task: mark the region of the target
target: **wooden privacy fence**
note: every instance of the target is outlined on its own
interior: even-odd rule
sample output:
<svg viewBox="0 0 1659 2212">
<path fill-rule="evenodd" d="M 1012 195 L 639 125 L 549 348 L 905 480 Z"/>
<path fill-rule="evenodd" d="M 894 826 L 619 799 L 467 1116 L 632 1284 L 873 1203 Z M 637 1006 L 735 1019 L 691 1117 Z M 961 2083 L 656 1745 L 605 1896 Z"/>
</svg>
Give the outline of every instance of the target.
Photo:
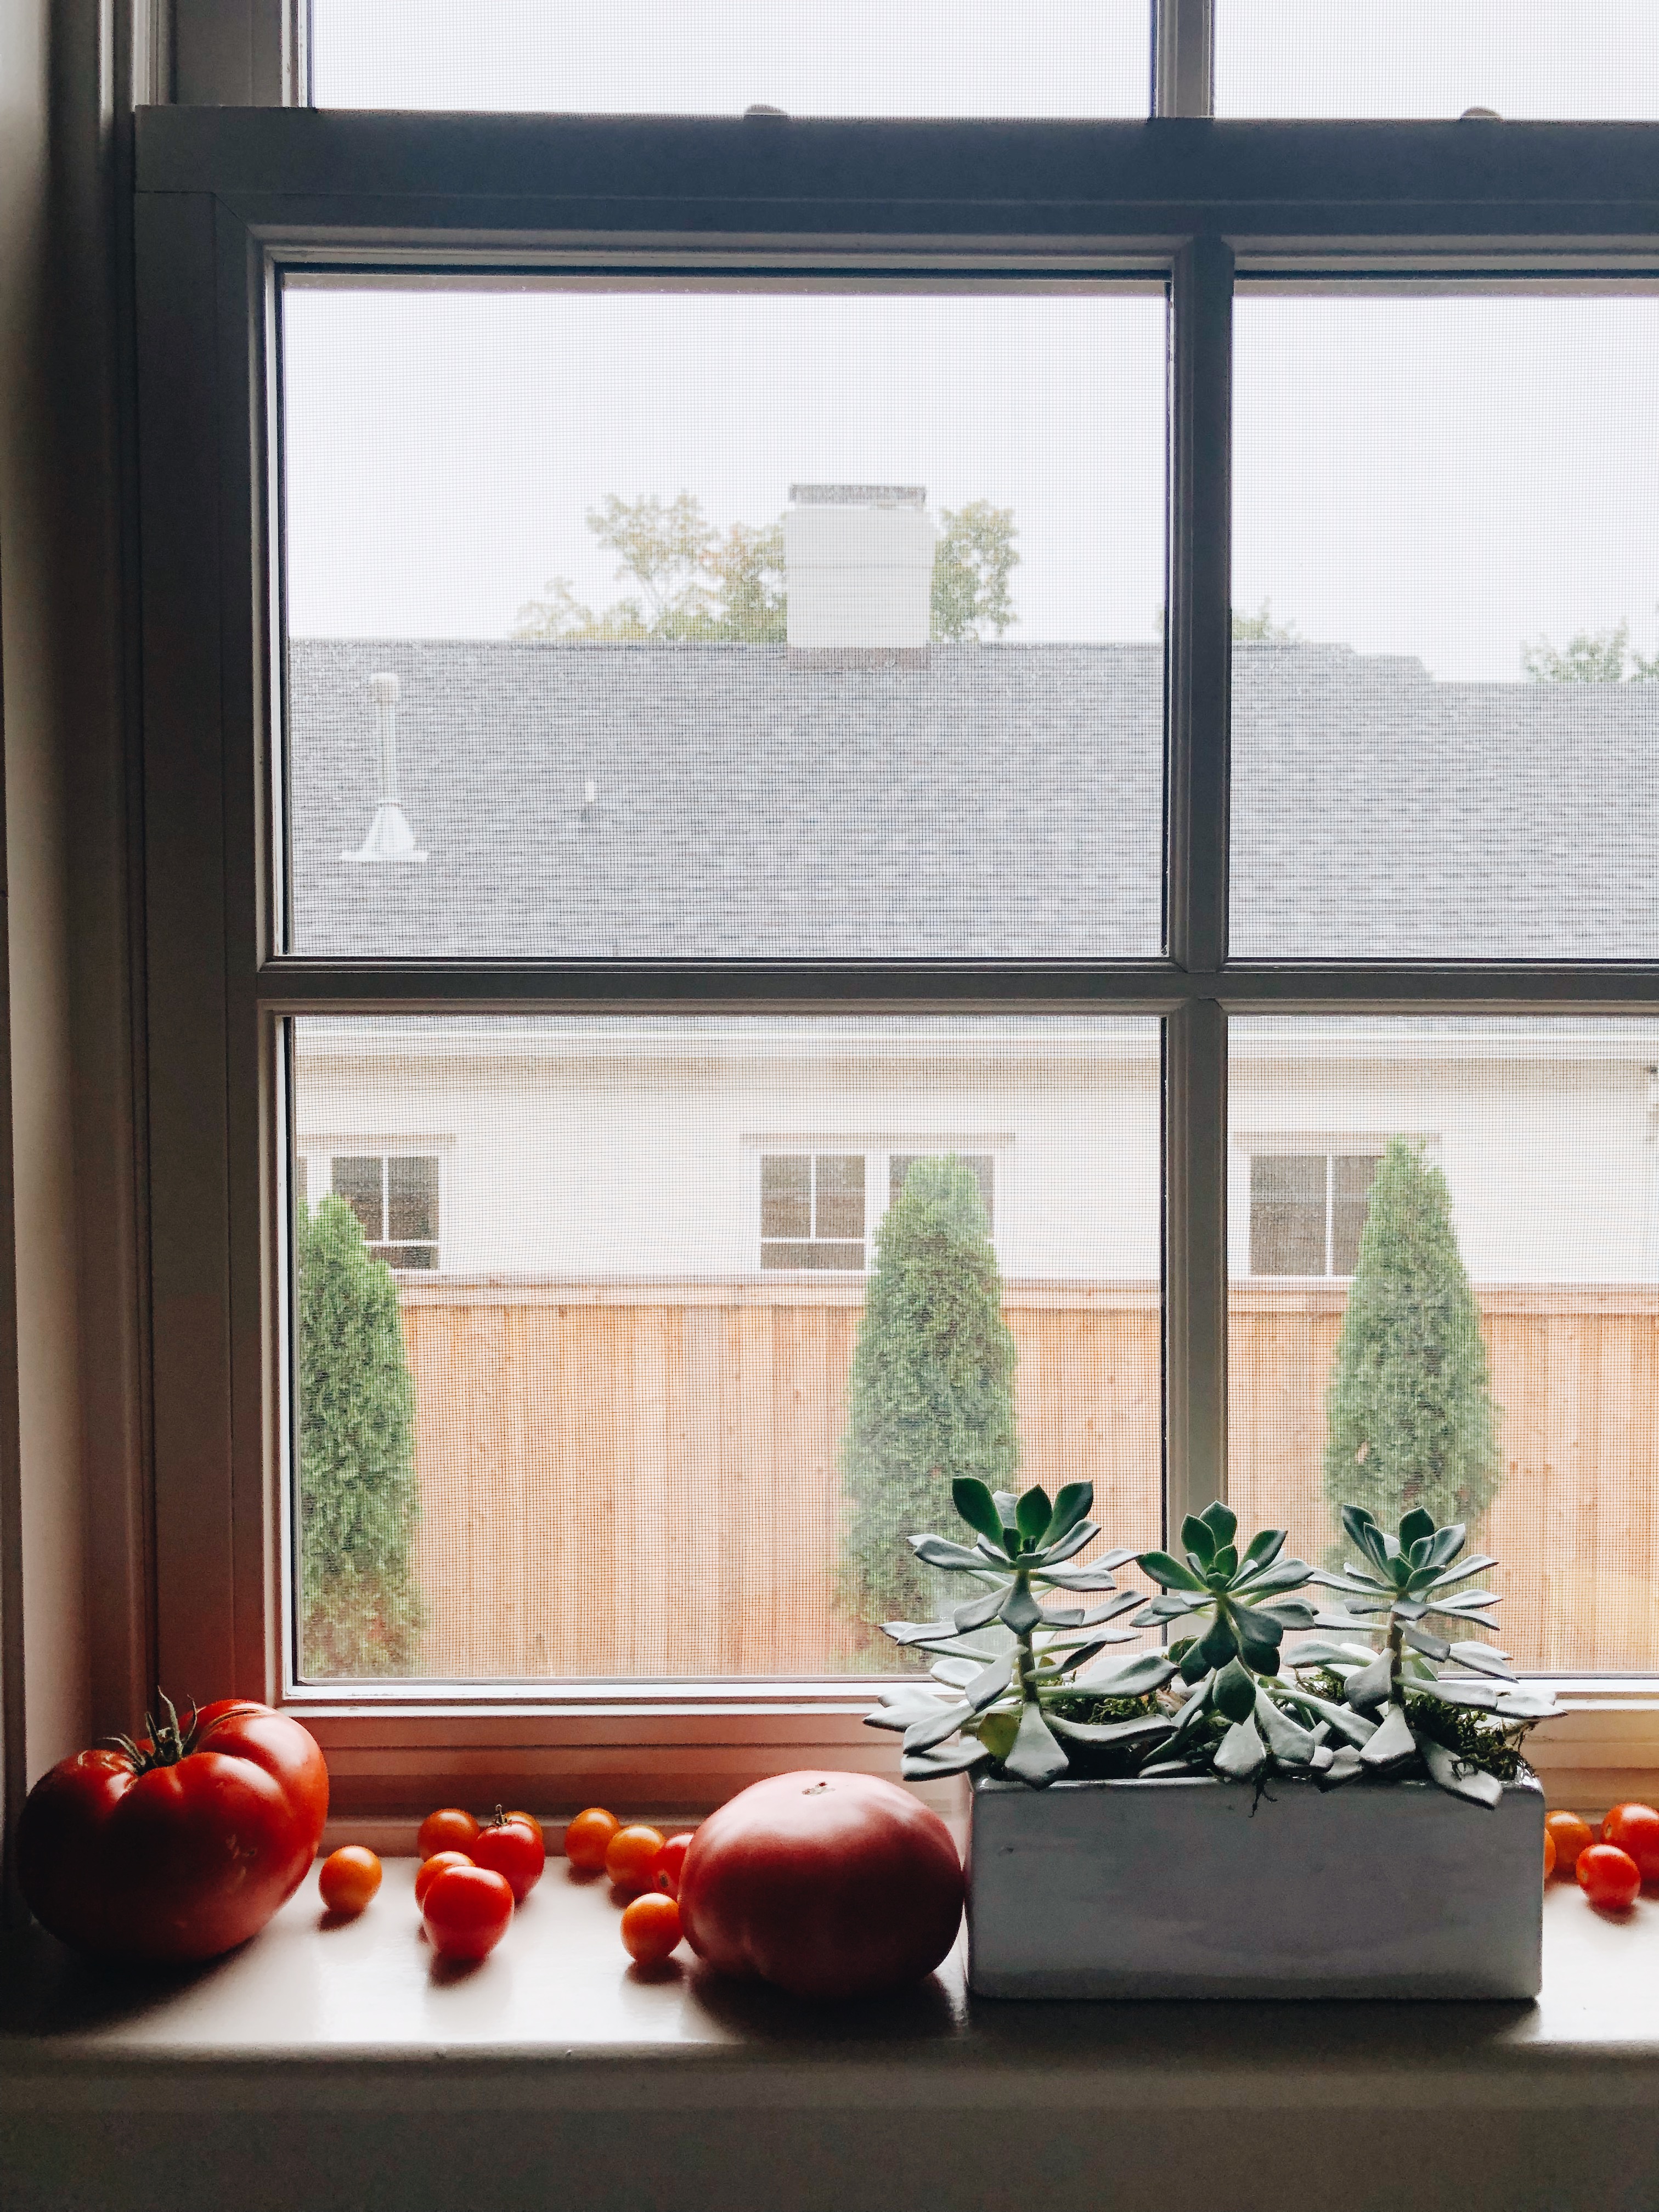
<svg viewBox="0 0 1659 2212">
<path fill-rule="evenodd" d="M 880 1664 L 878 1647 L 835 1606 L 847 1384 L 864 1293 L 859 1285 L 410 1282 L 400 1285 L 417 1399 L 418 1577 L 428 1613 L 422 1671 L 457 1677 L 809 1675 Z M 1482 1541 L 1505 1561 L 1505 1636 L 1523 1662 L 1558 1668 L 1648 1668 L 1659 1663 L 1654 1425 L 1659 1401 L 1659 1287 L 1504 1287 L 1480 1292 L 1506 1476 Z M 1094 1480 L 1102 1522 L 1113 1541 L 1158 1541 L 1161 1470 L 1160 1306 L 1155 1285 L 1009 1287 L 1004 1308 L 1018 1349 L 1015 1403 L 1025 1481 Z M 1304 1555 L 1317 1559 L 1331 1534 L 1322 1488 L 1324 1390 L 1344 1302 L 1341 1287 L 1238 1284 L 1231 1301 L 1231 1489 L 1243 1517 L 1287 1525 Z"/>
</svg>

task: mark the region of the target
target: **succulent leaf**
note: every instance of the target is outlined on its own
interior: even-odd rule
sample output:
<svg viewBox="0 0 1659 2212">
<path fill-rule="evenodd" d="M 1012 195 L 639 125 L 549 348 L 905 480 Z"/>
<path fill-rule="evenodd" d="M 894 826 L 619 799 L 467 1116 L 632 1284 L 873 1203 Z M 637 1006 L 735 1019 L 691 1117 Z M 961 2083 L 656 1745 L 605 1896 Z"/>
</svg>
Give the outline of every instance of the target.
<svg viewBox="0 0 1659 2212">
<path fill-rule="evenodd" d="M 1072 1529 L 1056 1543 L 1039 1547 L 1036 1557 L 1044 1568 L 1057 1565 L 1072 1557 L 1096 1538 L 1100 1532 L 1097 1523 L 1085 1519 Z"/>
<path fill-rule="evenodd" d="M 1471 1766 L 1447 1748 L 1425 1735 L 1417 1739 L 1418 1747 L 1430 1777 L 1441 1789 L 1489 1810 L 1502 1802 L 1502 1785 L 1495 1776 Z"/>
<path fill-rule="evenodd" d="M 1390 1705 L 1382 1723 L 1359 1754 L 1364 1765 L 1376 1769 L 1387 1769 L 1416 1755 L 1417 1745 L 1402 1705 Z"/>
<path fill-rule="evenodd" d="M 975 1477 L 957 1477 L 952 1482 L 952 1498 L 958 1516 L 980 1534 L 1000 1547 L 1003 1541 L 1003 1521 L 989 1486 Z"/>
<path fill-rule="evenodd" d="M 1137 1563 L 1146 1574 L 1166 1589 L 1197 1592 L 1203 1592 L 1204 1585 L 1200 1578 L 1188 1567 L 1165 1552 L 1153 1550 L 1139 1554 Z"/>
<path fill-rule="evenodd" d="M 966 1702 L 943 1706 L 936 1716 L 917 1721 L 906 1733 L 903 1741 L 904 1751 L 913 1753 L 930 1748 L 957 1731 L 963 1722 L 970 1717 L 971 1708 Z"/>
<path fill-rule="evenodd" d="M 1021 1713 L 1015 1741 L 1002 1762 L 1006 1772 L 1034 1787 L 1046 1787 L 1066 1771 L 1070 1762 L 1063 1748 L 1049 1729 L 1040 1705 L 1033 1700 L 1027 1700 Z"/>
<path fill-rule="evenodd" d="M 1000 1611 L 1006 1585 L 1000 1583 L 996 1587 L 957 1608 L 953 1617 L 955 1631 L 960 1634 L 977 1630 L 994 1620 Z"/>
<path fill-rule="evenodd" d="M 1088 1480 L 1064 1485 L 1056 1495 L 1051 1516 L 1040 1540 L 1049 1551 L 1089 1516 L 1093 1502 L 1093 1484 Z"/>
<path fill-rule="evenodd" d="M 1016 1510 L 1016 1525 L 1022 1538 L 1028 1545 L 1036 1546 L 1047 1528 L 1053 1514 L 1053 1502 L 1041 1486 L 1033 1486 L 1019 1498 Z"/>
<path fill-rule="evenodd" d="M 1231 1781 L 1245 1781 L 1253 1778 L 1267 1763 L 1267 1753 L 1251 1717 L 1233 1723 L 1213 1755 L 1214 1771 Z"/>
<path fill-rule="evenodd" d="M 1025 1634 L 1041 1625 L 1043 1618 L 1042 1607 L 1028 1586 L 1023 1581 L 1011 1583 L 1000 1609 L 1001 1622 L 1018 1635 Z"/>
<path fill-rule="evenodd" d="M 1237 1515 L 1218 1499 L 1206 1508 L 1200 1517 L 1212 1529 L 1217 1547 L 1231 1544 L 1237 1534 Z"/>
<path fill-rule="evenodd" d="M 981 1564 L 981 1554 L 954 1542 L 931 1534 L 911 1535 L 908 1540 L 917 1558 L 927 1565 L 946 1569 L 979 1569 Z"/>
<path fill-rule="evenodd" d="M 1085 1677 L 1081 1685 L 1091 1693 L 1110 1697 L 1132 1697 L 1160 1689 L 1175 1677 L 1177 1667 L 1163 1651 L 1140 1653 L 1107 1669 Z"/>
</svg>

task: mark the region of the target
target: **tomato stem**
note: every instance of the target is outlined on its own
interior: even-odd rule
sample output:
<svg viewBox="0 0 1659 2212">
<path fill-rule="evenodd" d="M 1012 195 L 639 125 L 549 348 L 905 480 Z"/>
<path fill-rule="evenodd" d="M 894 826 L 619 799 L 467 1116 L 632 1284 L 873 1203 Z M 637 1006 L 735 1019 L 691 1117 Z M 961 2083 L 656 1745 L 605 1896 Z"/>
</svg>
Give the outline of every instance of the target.
<svg viewBox="0 0 1659 2212">
<path fill-rule="evenodd" d="M 199 1728 L 199 1710 L 194 1698 L 188 1699 L 188 1719 L 183 1722 L 172 1700 L 158 1684 L 156 1703 L 164 1711 L 166 1718 L 158 1722 L 148 1711 L 144 1716 L 145 1737 L 142 1742 L 119 1733 L 102 1740 L 130 1759 L 137 1776 L 156 1768 L 177 1764 L 194 1752 Z"/>
</svg>

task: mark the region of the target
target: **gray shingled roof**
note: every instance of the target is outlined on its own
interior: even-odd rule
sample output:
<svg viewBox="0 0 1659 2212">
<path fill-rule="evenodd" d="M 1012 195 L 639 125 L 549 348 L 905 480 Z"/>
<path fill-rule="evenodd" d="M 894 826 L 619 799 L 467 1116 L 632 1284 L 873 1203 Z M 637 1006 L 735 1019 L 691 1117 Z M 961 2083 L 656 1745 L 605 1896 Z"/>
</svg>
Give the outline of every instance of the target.
<svg viewBox="0 0 1659 2212">
<path fill-rule="evenodd" d="M 1101 956 L 1154 953 L 1160 933 L 1163 654 L 1153 644 L 936 647 L 926 669 L 798 671 L 781 647 L 574 647 L 515 641 L 294 641 L 289 665 L 296 951 L 318 954 L 647 956 Z M 1415 660 L 1312 646 L 1240 648 L 1234 679 L 1234 946 L 1239 953 L 1650 957 L 1659 939 L 1659 685 L 1437 684 Z M 398 672 L 403 796 L 428 864 L 362 868 L 341 860 L 362 840 L 377 796 L 370 673 Z"/>
</svg>

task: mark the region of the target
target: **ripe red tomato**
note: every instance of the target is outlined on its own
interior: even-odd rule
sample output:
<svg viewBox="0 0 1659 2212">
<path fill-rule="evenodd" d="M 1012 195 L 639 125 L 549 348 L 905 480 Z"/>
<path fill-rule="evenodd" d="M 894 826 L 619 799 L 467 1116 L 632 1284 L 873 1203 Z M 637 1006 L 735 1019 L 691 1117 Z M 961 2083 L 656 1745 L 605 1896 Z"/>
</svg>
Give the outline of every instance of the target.
<svg viewBox="0 0 1659 2212">
<path fill-rule="evenodd" d="M 137 1743 L 123 1738 L 119 1748 L 88 1750 L 61 1762 L 39 1780 L 22 1809 L 17 1839 L 19 1879 L 26 1899 L 40 1919 L 64 1942 L 102 1955 L 183 1962 L 213 1958 L 250 1938 L 295 1892 L 313 1863 L 327 1812 L 329 1777 L 319 1747 L 299 1723 L 258 1703 L 231 1699 L 165 1720 Z"/>
<path fill-rule="evenodd" d="M 964 1884 L 957 1849 L 943 1821 L 911 1794 L 885 1779 L 851 1772 L 804 1771 L 756 1783 L 717 1810 L 697 1829 L 684 1860 L 678 1900 L 684 1934 L 697 1954 L 722 1974 L 764 1979 L 806 1997 L 846 1997 L 878 1990 L 924 1976 L 942 1960 L 957 1936 Z"/>
<path fill-rule="evenodd" d="M 1596 1840 L 1595 1832 L 1582 1817 L 1570 1811 L 1561 1810 L 1549 1813 L 1546 1820 L 1546 1832 L 1555 1842 L 1555 1870 L 1564 1877 L 1573 1871 L 1580 1852 Z"/>
<path fill-rule="evenodd" d="M 632 1899 L 623 1912 L 620 1925 L 623 1943 L 636 1963 L 653 1966 L 667 1959 L 681 1941 L 683 1933 L 679 1908 L 673 1898 L 659 1891 L 648 1891 Z"/>
<path fill-rule="evenodd" d="M 507 1814 L 507 1818 L 526 1823 L 531 1827 L 545 1849 L 544 1832 L 542 1822 L 534 1815 L 523 1810 L 514 1810 Z"/>
<path fill-rule="evenodd" d="M 415 1899 L 418 1909 L 423 1907 L 427 1892 L 437 1875 L 452 1866 L 470 1866 L 476 1863 L 466 1854 L 454 1850 L 437 1853 L 422 1863 L 416 1873 L 414 1887 Z"/>
<path fill-rule="evenodd" d="M 365 1847 L 348 1845 L 337 1850 L 325 1861 L 319 1877 L 319 1895 L 326 1911 L 352 1916 L 362 1911 L 378 1892 L 382 1881 L 382 1867 L 377 1856 Z"/>
<path fill-rule="evenodd" d="M 1644 1885 L 1659 1884 L 1659 1810 L 1641 1802 L 1627 1802 L 1612 1808 L 1601 1824 L 1601 1840 L 1626 1852 L 1636 1863 Z"/>
<path fill-rule="evenodd" d="M 652 1870 L 652 1887 L 678 1899 L 684 1857 L 692 1840 L 691 1832 L 684 1832 L 667 1838 L 658 1854 Z"/>
<path fill-rule="evenodd" d="M 621 1826 L 616 1816 L 601 1808 L 589 1808 L 578 1814 L 567 1826 L 564 1836 L 564 1852 L 569 1867 L 580 1873 L 596 1873 L 604 1869 L 609 1844 Z"/>
<path fill-rule="evenodd" d="M 481 1827 L 469 1851 L 475 1864 L 499 1872 L 508 1881 L 516 1904 L 522 1904 L 528 1893 L 542 1877 L 546 1856 L 540 1833 L 520 1814 L 502 1814 L 498 1806 L 495 1820 Z"/>
<path fill-rule="evenodd" d="M 446 1867 L 428 1885 L 422 1909 L 423 1925 L 434 1950 L 442 1957 L 456 1960 L 482 1960 L 497 1945 L 510 1922 L 514 1909 L 513 1891 L 503 1875 L 477 1866 Z"/>
<path fill-rule="evenodd" d="M 1641 1873 L 1635 1861 L 1624 1850 L 1608 1844 L 1593 1844 L 1579 1852 L 1576 1871 L 1580 1886 L 1593 1905 L 1612 1910 L 1626 1910 L 1635 1903 L 1641 1888 Z"/>
<path fill-rule="evenodd" d="M 643 1824 L 636 1824 L 618 1829 L 610 1840 L 605 1860 L 605 1869 L 612 1882 L 623 1889 L 638 1891 L 651 1887 L 655 1862 L 665 1841 L 659 1830 Z"/>
<path fill-rule="evenodd" d="M 422 1823 L 416 1838 L 417 1855 L 423 1861 L 445 1850 L 453 1850 L 469 1853 L 480 1825 L 471 1814 L 460 1808 L 441 1808 L 428 1814 Z"/>
<path fill-rule="evenodd" d="M 1553 1835 L 1546 1827 L 1543 1844 L 1543 1870 L 1545 1880 L 1548 1879 L 1554 1872 L 1557 1855 Z"/>
</svg>

